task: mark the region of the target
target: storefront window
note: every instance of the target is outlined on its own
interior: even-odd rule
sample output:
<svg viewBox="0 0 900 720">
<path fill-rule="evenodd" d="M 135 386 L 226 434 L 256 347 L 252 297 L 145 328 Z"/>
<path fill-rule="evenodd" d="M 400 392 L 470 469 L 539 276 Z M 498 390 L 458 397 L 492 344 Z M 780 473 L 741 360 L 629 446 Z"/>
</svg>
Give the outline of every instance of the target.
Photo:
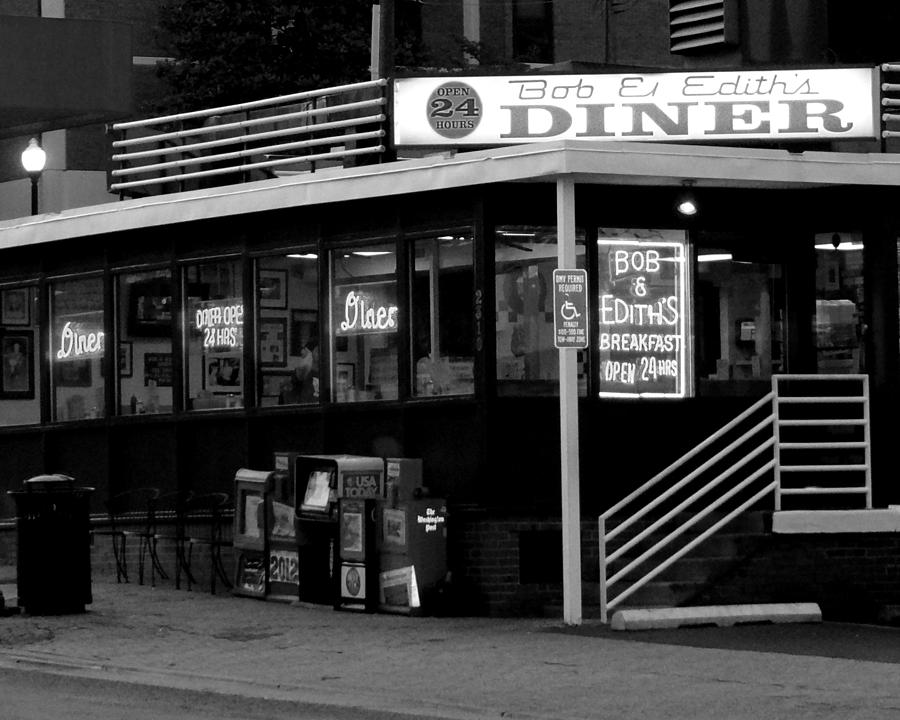
<svg viewBox="0 0 900 720">
<path fill-rule="evenodd" d="M 331 256 L 332 280 L 331 286 L 332 312 L 331 320 L 333 349 L 332 389 L 334 402 L 345 402 L 398 399 L 398 345 L 399 329 L 405 322 L 399 315 L 397 301 L 396 262 L 395 245 L 379 244 L 332 251 Z"/>
<path fill-rule="evenodd" d="M 242 295 L 242 276 L 240 263 L 235 260 L 222 260 L 187 266 L 184 270 L 185 344 L 185 388 L 188 409 L 200 410 L 243 407 L 243 340 L 244 306 Z"/>
<path fill-rule="evenodd" d="M 499 395 L 553 395 L 559 392 L 559 352 L 554 343 L 554 323 L 552 301 L 552 272 L 558 267 L 556 227 L 501 226 L 496 229 L 495 252 L 497 390 Z M 579 394 L 585 396 L 587 389 L 586 374 L 587 352 L 577 351 Z M 576 238 L 577 268 L 585 268 L 584 233 L 579 231 Z"/>
<path fill-rule="evenodd" d="M 731 245 L 714 245 L 699 243 L 696 251 L 697 271 L 694 296 L 696 329 L 695 336 L 696 365 L 701 394 L 759 394 L 763 383 L 768 384 L 772 375 L 786 371 L 785 358 L 785 290 L 782 265 L 769 261 L 753 250 Z"/>
<path fill-rule="evenodd" d="M 822 374 L 832 373 L 849 374 L 866 372 L 865 343 L 863 263 L 863 244 L 861 233 L 835 233 L 816 234 L 816 300 L 815 333 L 817 356 L 817 371 Z"/>
<path fill-rule="evenodd" d="M 318 283 L 317 256 L 307 251 L 260 258 L 256 264 L 257 311 L 256 325 L 258 337 L 257 370 L 260 406 L 313 403 L 319 400 L 319 366 Z"/>
<path fill-rule="evenodd" d="M 118 352 L 117 380 L 118 413 L 124 416 L 172 412 L 173 372 L 172 340 L 173 330 L 172 279 L 169 269 L 121 274 L 116 277 Z"/>
<path fill-rule="evenodd" d="M 2 361 L 2 372 L 0 376 L 0 425 L 20 425 L 40 422 L 39 361 L 37 324 L 39 316 L 37 301 L 38 297 L 36 285 L 0 288 L 0 357 Z"/>
<path fill-rule="evenodd" d="M 474 311 L 473 241 L 470 234 L 445 233 L 434 237 L 418 239 L 412 245 L 414 257 L 412 286 L 411 291 L 413 396 L 473 394 L 474 390 L 474 338 L 473 333 Z"/>
<path fill-rule="evenodd" d="M 690 339 L 691 328 L 688 296 L 689 280 L 685 231 L 666 230 L 600 229 L 598 234 L 599 336 L 599 396 L 604 397 L 684 397 L 691 394 Z"/>
<path fill-rule="evenodd" d="M 102 366 L 105 350 L 103 281 L 101 277 L 51 282 L 50 327 L 50 358 L 52 371 L 53 419 L 57 421 L 70 421 L 102 417 L 105 412 L 105 387 Z"/>
</svg>

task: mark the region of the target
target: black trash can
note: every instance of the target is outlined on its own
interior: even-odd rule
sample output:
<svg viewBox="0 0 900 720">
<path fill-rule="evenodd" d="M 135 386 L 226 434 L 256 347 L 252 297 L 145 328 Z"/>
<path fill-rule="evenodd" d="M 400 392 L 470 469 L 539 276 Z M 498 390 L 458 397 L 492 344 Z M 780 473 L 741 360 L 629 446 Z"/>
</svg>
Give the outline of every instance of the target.
<svg viewBox="0 0 900 720">
<path fill-rule="evenodd" d="M 27 613 L 35 615 L 85 612 L 85 605 L 92 603 L 91 576 L 89 502 L 93 488 L 76 486 L 73 478 L 59 474 L 37 476 L 25 481 L 21 491 L 8 491 L 16 503 L 17 529 L 17 579 L 19 604 Z"/>
</svg>

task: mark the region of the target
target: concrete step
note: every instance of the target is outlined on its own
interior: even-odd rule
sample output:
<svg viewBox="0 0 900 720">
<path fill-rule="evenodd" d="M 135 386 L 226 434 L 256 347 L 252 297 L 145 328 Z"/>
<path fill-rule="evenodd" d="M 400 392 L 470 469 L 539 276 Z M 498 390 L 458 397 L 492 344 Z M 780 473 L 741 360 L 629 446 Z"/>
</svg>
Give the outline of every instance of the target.
<svg viewBox="0 0 900 720">
<path fill-rule="evenodd" d="M 822 613 L 817 603 L 777 603 L 775 604 L 751 604 L 645 609 L 628 609 L 614 612 L 610 621 L 611 628 L 615 630 L 642 630 L 715 625 L 723 628 L 741 624 L 761 623 L 822 622 Z"/>
</svg>

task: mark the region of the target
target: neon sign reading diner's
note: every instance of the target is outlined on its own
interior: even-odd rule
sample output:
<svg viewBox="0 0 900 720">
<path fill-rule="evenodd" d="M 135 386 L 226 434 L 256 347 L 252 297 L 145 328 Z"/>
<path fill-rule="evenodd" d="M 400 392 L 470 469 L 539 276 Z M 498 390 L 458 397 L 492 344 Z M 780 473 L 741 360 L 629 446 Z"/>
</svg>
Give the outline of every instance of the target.
<svg viewBox="0 0 900 720">
<path fill-rule="evenodd" d="M 352 290 L 347 293 L 344 304 L 344 318 L 340 323 L 340 330 L 344 332 L 365 331 L 392 331 L 397 329 L 398 306 L 391 304 L 373 304 L 371 297 Z"/>
<path fill-rule="evenodd" d="M 81 323 L 66 322 L 60 334 L 59 349 L 56 354 L 57 360 L 64 360 L 72 358 L 84 358 L 102 355 L 104 350 L 104 331 L 84 332 Z"/>
</svg>

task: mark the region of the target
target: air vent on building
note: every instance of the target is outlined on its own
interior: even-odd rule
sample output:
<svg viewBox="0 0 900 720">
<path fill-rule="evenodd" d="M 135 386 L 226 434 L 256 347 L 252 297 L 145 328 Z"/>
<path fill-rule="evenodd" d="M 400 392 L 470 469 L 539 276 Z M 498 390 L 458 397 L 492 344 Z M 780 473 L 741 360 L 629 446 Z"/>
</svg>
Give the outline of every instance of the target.
<svg viewBox="0 0 900 720">
<path fill-rule="evenodd" d="M 737 15 L 736 0 L 669 0 L 670 52 L 686 52 L 736 44 L 738 40 Z"/>
</svg>

